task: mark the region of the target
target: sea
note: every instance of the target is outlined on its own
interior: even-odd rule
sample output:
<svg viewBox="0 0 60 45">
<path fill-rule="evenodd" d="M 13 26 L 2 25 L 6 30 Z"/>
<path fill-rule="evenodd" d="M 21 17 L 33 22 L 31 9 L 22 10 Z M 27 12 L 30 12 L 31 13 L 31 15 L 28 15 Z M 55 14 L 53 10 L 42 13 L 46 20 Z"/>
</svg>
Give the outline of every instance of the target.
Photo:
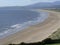
<svg viewBox="0 0 60 45">
<path fill-rule="evenodd" d="M 22 9 L 20 10 L 0 10 L 0 39 L 3 38 L 4 38 L 10 35 L 22 30 L 29 27 L 30 26 L 35 25 L 39 23 L 41 23 L 45 20 L 46 20 L 47 17 L 48 19 L 48 13 L 46 12 L 38 12 L 34 10 L 26 10 Z"/>
</svg>

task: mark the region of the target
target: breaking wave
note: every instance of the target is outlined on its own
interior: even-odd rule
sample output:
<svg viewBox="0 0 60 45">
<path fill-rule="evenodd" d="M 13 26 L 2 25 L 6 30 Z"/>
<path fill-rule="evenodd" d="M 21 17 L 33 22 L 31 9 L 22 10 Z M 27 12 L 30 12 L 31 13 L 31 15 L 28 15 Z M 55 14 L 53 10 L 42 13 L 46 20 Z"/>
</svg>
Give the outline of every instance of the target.
<svg viewBox="0 0 60 45">
<path fill-rule="evenodd" d="M 9 27 L 11 28 L 6 28 L 6 30 L 0 33 L 0 38 L 3 38 L 7 36 L 15 33 L 26 28 L 27 28 L 32 25 L 37 25 L 35 24 L 41 23 L 45 20 L 46 20 L 47 17 L 48 19 L 48 13 L 44 12 L 42 12 L 38 15 L 39 16 L 33 19 L 35 20 L 29 20 L 31 21 L 24 22 L 20 24 L 16 24 Z"/>
</svg>

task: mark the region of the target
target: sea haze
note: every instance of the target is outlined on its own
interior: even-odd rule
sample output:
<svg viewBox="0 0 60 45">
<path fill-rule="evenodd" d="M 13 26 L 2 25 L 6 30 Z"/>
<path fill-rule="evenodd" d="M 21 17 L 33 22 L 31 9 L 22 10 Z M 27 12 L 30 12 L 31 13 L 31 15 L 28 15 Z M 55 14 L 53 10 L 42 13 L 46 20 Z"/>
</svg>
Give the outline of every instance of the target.
<svg viewBox="0 0 60 45">
<path fill-rule="evenodd" d="M 35 11 L 27 10 L 0 10 L 0 38 L 4 37 L 19 31 L 20 30 L 21 30 L 27 27 L 27 26 L 34 25 L 43 21 L 47 18 L 47 13 L 41 13 L 43 12 L 40 13 Z"/>
</svg>

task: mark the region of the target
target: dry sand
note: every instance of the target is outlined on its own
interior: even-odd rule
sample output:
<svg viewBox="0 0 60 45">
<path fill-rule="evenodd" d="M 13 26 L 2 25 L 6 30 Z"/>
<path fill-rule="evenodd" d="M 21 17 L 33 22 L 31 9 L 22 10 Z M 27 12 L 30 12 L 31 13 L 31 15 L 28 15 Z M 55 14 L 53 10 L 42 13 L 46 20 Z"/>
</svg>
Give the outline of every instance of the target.
<svg viewBox="0 0 60 45">
<path fill-rule="evenodd" d="M 59 28 L 60 28 L 60 13 L 58 12 L 51 11 L 43 10 L 38 10 L 36 11 L 41 11 L 48 12 L 49 13 L 49 17 L 42 23 L 36 25 L 30 26 L 30 27 L 26 29 L 11 35 L 3 39 L 0 39 L 0 45 L 3 45 L 11 43 L 15 43 L 15 44 L 23 42 L 29 43 L 32 42 L 36 42 L 44 40 L 46 38 L 54 32 Z"/>
</svg>

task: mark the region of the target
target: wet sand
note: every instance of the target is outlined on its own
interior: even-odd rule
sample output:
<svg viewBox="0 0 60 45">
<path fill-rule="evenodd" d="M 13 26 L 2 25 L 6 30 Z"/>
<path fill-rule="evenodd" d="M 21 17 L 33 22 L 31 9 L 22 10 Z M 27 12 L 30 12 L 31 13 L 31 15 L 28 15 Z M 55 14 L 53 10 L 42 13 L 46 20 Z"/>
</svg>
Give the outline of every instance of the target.
<svg viewBox="0 0 60 45">
<path fill-rule="evenodd" d="M 60 13 L 58 12 L 51 11 L 45 10 L 39 10 L 39 8 L 37 11 L 41 12 L 39 11 L 48 12 L 49 13 L 49 17 L 43 22 L 39 24 L 31 26 L 28 28 L 16 33 L 6 37 L 7 38 L 1 39 L 0 40 L 0 45 L 5 45 L 11 43 L 17 44 L 23 42 L 29 43 L 32 42 L 36 42 L 44 40 L 46 38 L 54 32 L 59 28 L 60 28 Z"/>
</svg>

